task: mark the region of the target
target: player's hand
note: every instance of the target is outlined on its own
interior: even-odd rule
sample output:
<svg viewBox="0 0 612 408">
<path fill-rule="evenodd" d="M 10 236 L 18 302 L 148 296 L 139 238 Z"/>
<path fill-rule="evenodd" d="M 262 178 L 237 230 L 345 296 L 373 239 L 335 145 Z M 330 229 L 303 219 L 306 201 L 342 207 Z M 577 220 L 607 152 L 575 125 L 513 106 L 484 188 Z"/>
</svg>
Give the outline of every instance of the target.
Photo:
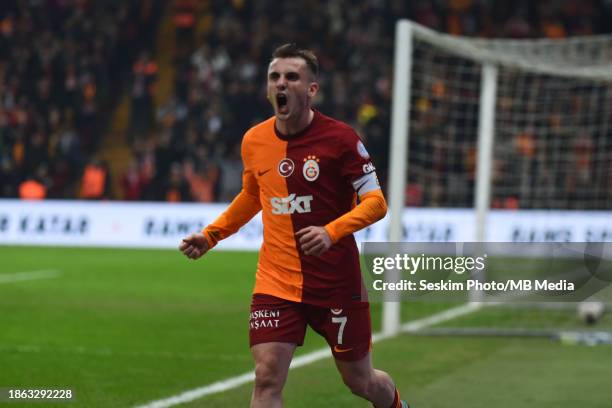
<svg viewBox="0 0 612 408">
<path fill-rule="evenodd" d="M 300 246 L 305 255 L 320 256 L 330 248 L 332 244 L 331 238 L 324 227 L 316 226 L 311 226 L 302 229 L 296 232 L 296 236 L 299 241 Z"/>
<path fill-rule="evenodd" d="M 208 242 L 202 233 L 194 233 L 184 238 L 179 246 L 179 250 L 187 257 L 194 260 L 199 258 L 205 254 L 209 249 Z"/>
</svg>

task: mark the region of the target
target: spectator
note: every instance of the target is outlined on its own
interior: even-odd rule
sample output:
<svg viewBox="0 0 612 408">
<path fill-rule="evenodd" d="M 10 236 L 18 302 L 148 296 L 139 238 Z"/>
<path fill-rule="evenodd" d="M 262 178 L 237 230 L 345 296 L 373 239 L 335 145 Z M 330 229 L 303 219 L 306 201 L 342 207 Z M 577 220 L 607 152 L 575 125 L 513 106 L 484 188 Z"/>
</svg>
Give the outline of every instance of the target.
<svg viewBox="0 0 612 408">
<path fill-rule="evenodd" d="M 161 6 L 161 0 L 129 0 L 121 2 L 66 1 L 10 1 L 0 3 L 0 146 L 3 152 L 10 152 L 11 159 L 2 163 L 2 179 L 16 180 L 17 185 L 36 176 L 36 164 L 45 162 L 49 171 L 48 197 L 75 198 L 74 188 L 83 165 L 94 152 L 105 129 L 104 124 L 122 85 L 122 78 L 128 72 L 135 53 L 124 51 L 136 44 L 139 49 L 143 46 L 139 33 L 149 32 Z M 0 188 L 0 197 L 17 196 L 15 187 Z"/>
<path fill-rule="evenodd" d="M 189 184 L 191 197 L 193 197 L 194 201 L 203 202 L 211 202 L 215 201 L 215 188 L 218 177 L 218 168 L 213 164 L 206 166 L 201 166 L 197 168 L 193 165 L 193 161 L 187 161 L 184 166 L 185 178 Z"/>
<path fill-rule="evenodd" d="M 158 68 L 156 63 L 152 60 L 147 52 L 143 51 L 133 66 L 132 71 L 131 99 L 132 101 L 130 119 L 130 128 L 129 135 L 132 137 L 140 137 L 147 135 L 153 122 L 153 99 L 155 80 Z"/>
<path fill-rule="evenodd" d="M 43 200 L 46 196 L 46 187 L 39 181 L 33 178 L 24 181 L 20 184 L 19 189 L 19 197 L 24 200 Z"/>
<path fill-rule="evenodd" d="M 111 195 L 110 192 L 110 177 L 108 168 L 106 164 L 94 159 L 88 163 L 84 170 L 81 182 L 80 198 L 91 200 L 109 199 Z"/>
<path fill-rule="evenodd" d="M 222 154 L 219 160 L 220 165 L 219 174 L 220 174 L 219 191 L 219 201 L 226 202 L 230 202 L 240 191 L 242 187 L 242 162 L 240 156 L 240 144 L 235 144 L 232 150 L 229 154 Z"/>
<path fill-rule="evenodd" d="M 36 171 L 36 176 L 27 179 L 22 182 L 19 187 L 19 198 L 26 200 L 41 200 L 47 197 L 47 187 L 49 183 L 47 168 L 45 164 L 39 164 Z"/>
<path fill-rule="evenodd" d="M 156 159 L 160 180 L 168 180 L 168 165 L 173 161 L 184 162 L 193 158 L 192 152 L 206 150 L 208 159 L 217 162 L 220 174 L 217 198 L 229 200 L 236 190 L 238 166 L 235 154 L 241 135 L 252 124 L 271 114 L 263 89 L 255 85 L 267 63 L 268 51 L 280 43 L 292 41 L 315 48 L 321 64 L 319 107 L 356 127 L 369 142 L 368 146 L 380 167 L 379 172 L 384 187 L 386 179 L 390 109 L 394 21 L 407 17 L 435 29 L 461 35 L 527 38 L 541 36 L 559 37 L 584 32 L 587 25 L 596 33 L 610 28 L 595 18 L 598 2 L 594 0 L 535 3 L 524 0 L 489 2 L 474 0 L 413 1 L 407 6 L 402 2 L 357 1 L 350 8 L 341 6 L 341 2 L 302 1 L 278 4 L 270 2 L 197 3 L 190 0 L 176 0 L 173 5 L 175 26 L 181 55 L 194 36 L 200 36 L 192 47 L 190 58 L 176 58 L 176 88 L 159 114 L 163 133 L 171 130 L 171 146 L 180 146 L 169 151 L 167 137 L 159 138 Z M 450 191 L 448 185 L 414 186 L 420 188 L 423 204 L 448 205 L 448 201 L 473 187 L 473 178 L 455 178 Z M 431 112 L 449 98 L 449 90 L 445 88 L 448 71 L 431 72 L 431 90 L 434 100 L 422 100 L 425 120 L 433 119 Z M 464 162 L 457 156 L 451 165 L 440 147 L 423 145 L 426 154 L 435 152 L 438 171 L 450 172 L 474 167 L 473 151 Z M 445 133 L 441 123 L 430 123 L 429 127 L 441 134 Z M 302 12 L 314 5 L 317 11 L 315 18 Z M 472 205 L 464 197 L 458 205 Z M 196 158 L 195 166 L 199 170 L 202 160 Z M 524 142 L 523 150 L 530 149 Z"/>
<path fill-rule="evenodd" d="M 18 192 L 19 180 L 18 173 L 14 167 L 13 162 L 11 158 L 5 155 L 6 156 L 0 156 L 0 197 L 14 198 L 18 196 Z"/>
<path fill-rule="evenodd" d="M 123 191 L 123 200 L 131 201 L 140 200 L 143 198 L 143 192 L 145 184 L 140 171 L 137 160 L 132 160 L 129 165 L 128 168 L 121 178 L 121 184 Z"/>
<path fill-rule="evenodd" d="M 170 167 L 170 176 L 168 180 L 162 188 L 163 197 L 164 201 L 171 202 L 184 202 L 193 201 L 190 191 L 189 183 L 187 183 L 181 164 L 174 162 Z"/>
<path fill-rule="evenodd" d="M 193 0 L 173 0 L 169 9 L 176 32 L 174 63 L 175 83 L 156 115 L 153 99 L 159 68 L 152 56 L 151 40 L 164 2 L 157 0 L 129 0 L 121 2 L 63 1 L 3 2 L 0 6 L 0 195 L 16 197 L 19 183 L 36 175 L 32 161 L 46 163 L 49 171 L 48 197 L 75 197 L 82 168 L 95 151 L 119 85 L 125 78 L 132 104 L 129 126 L 135 162 L 121 180 L 125 199 L 166 200 L 165 190 L 180 191 L 172 197 L 182 200 L 230 200 L 240 186 L 240 139 L 246 128 L 270 115 L 270 108 L 257 78 L 264 77 L 270 49 L 290 40 L 315 49 L 321 64 L 319 108 L 353 125 L 366 140 L 384 188 L 387 176 L 394 24 L 399 18 L 409 18 L 437 30 L 461 35 L 510 38 L 559 37 L 610 32 L 611 2 L 607 0 L 509 1 L 486 2 L 481 0 L 401 1 L 356 0 L 347 8 L 340 1 L 250 2 L 201 2 Z M 477 95 L 473 89 L 453 90 L 446 84 L 472 81 L 467 72 L 456 75 L 452 69 L 452 58 L 445 64 L 429 61 L 433 67 L 423 88 L 428 97 L 420 96 L 415 100 L 414 131 L 410 148 L 422 157 L 430 157 L 435 174 L 428 177 L 422 162 L 410 166 L 418 177 L 410 182 L 418 196 L 412 201 L 426 205 L 472 205 L 472 200 L 462 192 L 473 190 L 474 151 L 453 152 L 425 138 L 432 134 L 464 143 L 469 136 L 464 130 L 448 137 L 449 129 L 472 129 L 478 113 L 469 109 Z M 523 191 L 522 197 L 502 194 L 499 206 L 552 205 L 527 199 L 530 188 L 517 179 L 539 173 L 537 183 L 550 186 L 562 195 L 584 190 L 584 182 L 553 179 L 531 163 L 546 164 L 548 159 L 524 128 L 507 137 L 517 142 L 513 154 L 524 163 L 508 183 Z M 579 172 L 596 178 L 592 183 L 606 195 L 604 172 L 593 173 L 592 159 Z M 458 100 L 465 102 L 463 119 L 451 117 L 444 124 L 440 119 L 457 107 Z M 206 187 L 180 194 L 185 177 Z M 552 123 L 569 111 L 584 109 L 559 106 L 550 114 Z M 193 172 L 179 175 L 171 163 L 187 168 L 192 160 Z M 557 125 L 551 125 L 551 135 L 570 142 Z M 535 80 L 523 87 L 539 89 Z M 583 152 L 576 162 L 587 163 Z M 516 101 L 505 101 L 511 110 Z M 507 169 L 507 163 L 499 163 L 500 169 Z"/>
</svg>

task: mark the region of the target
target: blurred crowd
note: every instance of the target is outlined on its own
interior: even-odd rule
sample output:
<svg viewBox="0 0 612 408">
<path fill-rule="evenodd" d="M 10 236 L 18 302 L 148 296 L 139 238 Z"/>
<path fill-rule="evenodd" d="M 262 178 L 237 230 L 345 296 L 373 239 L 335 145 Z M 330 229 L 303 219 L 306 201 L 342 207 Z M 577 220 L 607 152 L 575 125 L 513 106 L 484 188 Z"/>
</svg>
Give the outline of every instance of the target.
<svg viewBox="0 0 612 408">
<path fill-rule="evenodd" d="M 321 67 L 319 96 L 316 105 L 319 110 L 353 125 L 365 140 L 384 187 L 387 178 L 394 23 L 399 18 L 409 18 L 434 29 L 459 35 L 509 38 L 558 37 L 609 32 L 612 16 L 612 2 L 568 0 L 564 1 L 485 1 L 471 0 L 405 1 L 363 0 L 348 2 L 304 0 L 280 3 L 271 1 L 245 2 L 177 0 L 173 3 L 174 22 L 177 34 L 175 48 L 175 87 L 167 102 L 155 110 L 155 122 L 133 140 L 134 161 L 124 179 L 125 198 L 191 201 L 229 201 L 239 191 L 241 183 L 239 148 L 241 138 L 246 129 L 271 115 L 271 109 L 265 97 L 265 73 L 272 49 L 284 42 L 294 42 L 313 49 L 319 58 Z M 420 199 L 408 199 L 415 205 L 456 206 L 471 205 L 471 192 L 466 192 L 459 201 L 456 194 L 435 194 L 448 183 L 428 186 L 428 180 L 413 178 L 408 193 L 426 190 Z M 469 183 L 465 190 L 474 189 Z"/>
<path fill-rule="evenodd" d="M 114 192 L 114 198 L 133 200 L 196 201 L 229 201 L 241 188 L 240 139 L 250 126 L 270 116 L 272 111 L 265 97 L 265 73 L 271 52 L 280 44 L 291 42 L 313 49 L 319 58 L 321 89 L 316 104 L 317 110 L 353 125 L 364 139 L 384 187 L 387 176 L 392 68 L 395 20 L 409 18 L 434 29 L 458 35 L 513 38 L 560 37 L 611 32 L 612 0 L 497 0 L 365 0 L 343 1 L 299 0 L 289 2 L 232 0 L 176 0 L 166 3 L 176 35 L 173 51 L 174 85 L 167 95 L 154 99 L 158 72 L 151 48 L 132 49 L 130 55 L 137 59 L 128 62 L 116 55 L 122 36 L 153 29 L 139 19 L 127 18 L 141 12 L 143 1 L 118 2 L 56 1 L 31 1 L 20 11 L 3 11 L 4 20 L 15 21 L 13 32 L 24 30 L 29 38 L 17 43 L 15 33 L 1 41 L 2 83 L 5 88 L 21 76 L 5 74 L 19 61 L 12 54 L 45 54 L 53 50 L 62 62 L 48 82 L 54 86 L 48 93 L 53 102 L 39 101 L 45 74 L 21 73 L 29 78 L 37 78 L 26 91 L 18 86 L 12 101 L 2 100 L 2 119 L 24 99 L 30 110 L 42 109 L 38 126 L 2 125 L 2 129 L 10 128 L 10 136 L 1 138 L 3 187 L 12 176 L 12 187 L 40 170 L 25 163 L 37 163 L 13 153 L 45 150 L 49 165 L 40 173 L 57 174 L 49 169 L 64 161 L 69 171 L 82 171 L 88 149 L 95 149 L 95 137 L 89 135 L 85 111 L 93 109 L 98 119 L 102 94 L 110 94 L 109 77 L 125 70 L 116 67 L 129 65 L 131 80 L 127 88 L 132 100 L 128 138 L 133 158 L 126 172 L 115 176 L 120 178 L 120 190 Z M 72 68 L 77 71 L 78 102 L 65 96 L 66 79 Z M 458 206 L 450 197 L 434 200 L 426 193 L 417 205 Z M 47 19 L 34 31 L 21 21 L 33 21 L 34 15 L 57 14 L 57 19 Z M 70 69 L 63 54 L 87 49 L 74 57 L 78 62 Z M 86 90 L 88 81 L 95 83 L 93 99 Z M 15 196 L 15 189 L 2 189 L 1 196 Z M 413 184 L 411 188 L 425 189 L 429 186 Z M 89 163 L 92 167 L 104 168 L 102 163 Z M 165 101 L 157 107 L 154 100 Z M 88 100 L 96 101 L 89 109 Z"/>
<path fill-rule="evenodd" d="M 612 129 L 612 82 L 596 83 L 589 80 L 549 76 L 510 69 L 499 69 L 498 73 L 492 172 L 491 207 L 513 209 L 524 208 L 555 209 L 612 209 Z M 481 66 L 437 50 L 428 43 L 416 42 L 414 49 L 422 68 L 413 71 L 413 106 L 411 111 L 410 140 L 406 201 L 409 206 L 450 207 L 470 207 L 474 205 L 477 159 L 477 143 L 479 120 Z"/>
<path fill-rule="evenodd" d="M 49 198 L 103 198 L 106 193 L 94 196 L 79 190 L 79 182 L 106 129 L 110 114 L 135 53 L 149 42 L 155 27 L 155 10 L 159 8 L 154 1 L 142 0 L 117 1 L 61 0 L 17 0 L 0 2 L 0 197 Z M 103 164 L 93 161 L 89 164 L 104 168 Z"/>
</svg>

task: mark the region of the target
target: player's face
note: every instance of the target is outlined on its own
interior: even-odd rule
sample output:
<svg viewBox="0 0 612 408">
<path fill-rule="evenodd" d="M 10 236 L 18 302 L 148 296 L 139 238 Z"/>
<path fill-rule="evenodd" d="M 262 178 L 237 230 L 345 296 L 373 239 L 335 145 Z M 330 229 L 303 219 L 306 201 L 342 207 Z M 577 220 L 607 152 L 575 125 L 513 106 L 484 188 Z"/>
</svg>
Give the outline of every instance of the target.
<svg viewBox="0 0 612 408">
<path fill-rule="evenodd" d="M 276 58 L 269 65 L 267 80 L 267 97 L 273 106 L 277 119 L 287 121 L 294 119 L 299 119 L 304 113 L 310 109 L 312 99 L 316 94 L 318 86 L 311 74 L 305 61 L 301 58 Z"/>
</svg>

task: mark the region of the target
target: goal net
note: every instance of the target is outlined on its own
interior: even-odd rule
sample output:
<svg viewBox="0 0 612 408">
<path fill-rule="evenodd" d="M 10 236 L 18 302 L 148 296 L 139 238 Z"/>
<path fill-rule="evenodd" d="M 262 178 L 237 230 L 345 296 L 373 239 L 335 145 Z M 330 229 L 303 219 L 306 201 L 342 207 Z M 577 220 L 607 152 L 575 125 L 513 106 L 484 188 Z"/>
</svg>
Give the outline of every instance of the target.
<svg viewBox="0 0 612 408">
<path fill-rule="evenodd" d="M 441 34 L 408 21 L 402 21 L 397 24 L 391 151 L 389 177 L 390 229 L 389 242 L 401 242 L 405 207 L 440 208 L 472 208 L 474 215 L 472 242 L 487 242 L 495 226 L 489 221 L 490 211 L 512 211 L 515 218 L 535 210 L 560 211 L 565 218 L 569 210 L 580 212 L 597 211 L 612 218 L 612 188 L 612 36 L 581 37 L 558 40 L 518 40 L 465 38 Z M 472 318 L 464 317 L 462 325 L 482 334 L 493 328 L 520 330 L 527 328 L 547 331 L 560 327 L 581 329 L 582 323 L 578 317 L 576 302 L 548 302 L 540 307 L 528 303 L 498 302 L 513 307 L 510 313 L 506 307 L 492 307 Z M 400 323 L 407 312 L 400 302 L 387 301 L 383 305 L 383 328 L 388 334 L 400 330 Z M 612 328 L 609 309 L 599 327 Z M 487 293 L 479 293 L 473 300 L 490 299 Z M 390 280 L 401 279 L 400 272 L 395 271 Z M 611 241 L 612 237 L 602 236 L 594 240 Z M 486 282 L 492 278 L 485 274 L 478 278 Z M 569 240 L 562 236 L 551 240 Z M 534 242 L 542 237 L 530 237 Z"/>
</svg>

